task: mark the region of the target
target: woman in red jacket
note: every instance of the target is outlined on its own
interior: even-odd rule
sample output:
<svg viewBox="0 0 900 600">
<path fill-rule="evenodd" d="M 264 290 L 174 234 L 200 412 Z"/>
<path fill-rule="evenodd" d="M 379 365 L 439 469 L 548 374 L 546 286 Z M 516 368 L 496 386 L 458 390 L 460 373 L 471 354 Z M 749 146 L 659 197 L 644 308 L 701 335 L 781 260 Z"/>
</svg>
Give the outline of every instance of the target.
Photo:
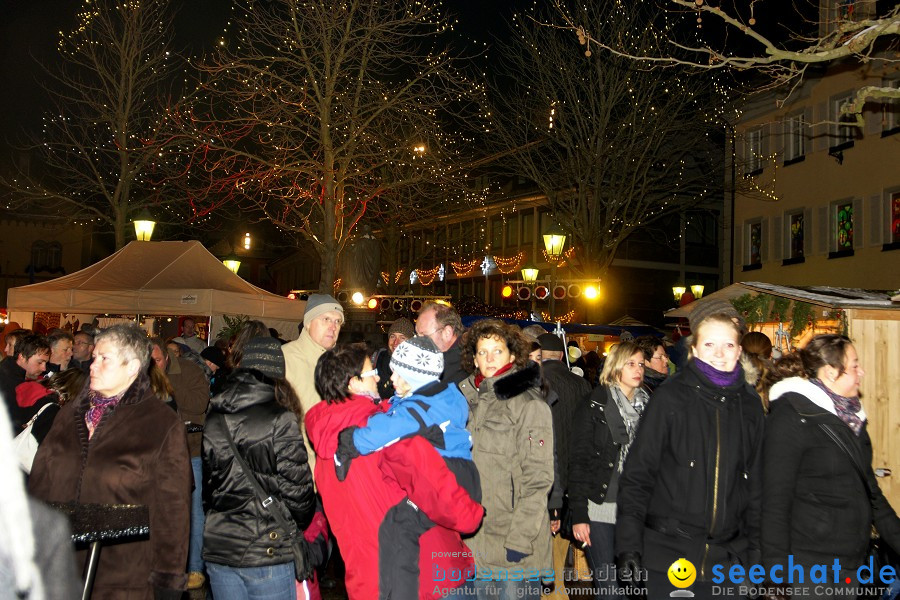
<svg viewBox="0 0 900 600">
<path fill-rule="evenodd" d="M 337 346 L 324 353 L 318 362 L 315 375 L 317 389 L 324 401 L 314 406 L 305 416 L 306 429 L 319 458 L 315 468 L 315 481 L 322 498 L 327 518 L 341 549 L 346 566 L 346 586 L 350 600 L 379 598 L 379 563 L 391 559 L 390 532 L 381 527 L 385 515 L 390 508 L 406 498 L 438 525 L 421 535 L 419 559 L 419 599 L 441 598 L 454 593 L 473 577 L 473 558 L 457 532 L 470 533 L 480 525 L 483 508 L 471 499 L 430 443 L 420 436 L 399 441 L 375 453 L 355 458 L 347 478 L 339 483 L 335 471 L 334 457 L 340 432 L 347 427 L 365 425 L 369 417 L 385 409 L 375 404 L 378 379 L 363 345 Z"/>
</svg>

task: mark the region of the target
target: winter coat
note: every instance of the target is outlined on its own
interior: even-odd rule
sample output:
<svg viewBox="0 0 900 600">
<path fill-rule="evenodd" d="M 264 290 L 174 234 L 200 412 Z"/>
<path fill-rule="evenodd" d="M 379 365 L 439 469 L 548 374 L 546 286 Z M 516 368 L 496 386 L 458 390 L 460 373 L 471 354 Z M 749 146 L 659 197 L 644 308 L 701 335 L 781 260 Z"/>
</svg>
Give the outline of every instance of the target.
<svg viewBox="0 0 900 600">
<path fill-rule="evenodd" d="M 18 405 L 16 390 L 17 386 L 26 381 L 26 374 L 24 369 L 18 365 L 14 357 L 8 357 L 0 362 L 0 393 L 3 397 L 11 422 L 13 436 L 17 435 L 33 414 Z"/>
<path fill-rule="evenodd" d="M 758 394 L 741 378 L 733 385 L 723 387 L 713 384 L 699 370 L 694 359 L 655 391 L 645 411 L 619 481 L 617 501 L 616 552 L 640 552 L 644 567 L 664 573 L 681 556 L 694 563 L 699 581 L 710 581 L 712 565 L 739 562 L 745 565 L 758 562 L 761 479 L 761 452 L 763 437 L 764 417 Z"/>
<path fill-rule="evenodd" d="M 352 396 L 342 402 L 320 403 L 311 409 L 305 419 L 310 438 L 319 455 L 315 471 L 315 477 L 329 523 L 338 542 L 346 565 L 346 589 L 351 600 L 379 598 L 379 561 L 389 559 L 392 552 L 390 532 L 381 530 L 382 521 L 389 509 L 407 497 L 436 524 L 419 538 L 420 599 L 439 598 L 471 576 L 473 565 L 472 554 L 462 541 L 458 532 L 471 533 L 480 525 L 484 510 L 470 498 L 429 442 L 418 436 L 399 441 L 373 454 L 355 458 L 344 482 L 337 481 L 333 460 L 340 432 L 348 427 L 365 425 L 369 417 L 383 411 L 385 407 L 375 405 L 369 397 Z"/>
<path fill-rule="evenodd" d="M 567 491 L 570 469 L 570 445 L 569 434 L 572 430 L 574 417 L 580 406 L 584 405 L 591 393 L 591 385 L 583 378 L 572 373 L 561 360 L 547 360 L 542 362 L 542 371 L 544 379 L 548 385 L 558 396 L 558 401 L 551 404 L 555 437 L 555 449 L 559 472 L 559 482 L 563 489 Z"/>
<path fill-rule="evenodd" d="M 302 531 L 309 525 L 315 511 L 315 495 L 302 437 L 295 414 L 277 403 L 273 384 L 255 370 L 238 369 L 231 375 L 223 393 L 213 398 L 203 435 L 203 493 L 206 512 L 203 547 L 203 560 L 235 567 L 255 567 L 293 562 L 293 554 L 290 543 L 282 529 L 272 513 L 278 503 L 263 507 L 249 477 L 234 458 L 226 432 L 230 432 L 238 451 L 265 492 L 281 499 L 282 517 Z"/>
<path fill-rule="evenodd" d="M 282 351 L 284 355 L 286 371 L 285 378 L 292 386 L 301 403 L 303 415 L 307 414 L 311 408 L 321 401 L 315 386 L 314 372 L 318 359 L 327 351 L 310 337 L 308 329 L 304 328 L 297 339 L 282 346 Z M 311 472 L 315 471 L 316 455 L 310 443 L 308 431 L 304 430 L 304 435 L 308 460 Z"/>
<path fill-rule="evenodd" d="M 496 578 L 498 572 L 518 569 L 542 571 L 551 567 L 548 497 L 554 477 L 553 429 L 551 411 L 541 392 L 541 372 L 538 364 L 530 363 L 525 367 L 482 380 L 479 388 L 475 389 L 474 374 L 458 385 L 469 404 L 468 428 L 473 438 L 473 458 L 480 474 L 486 518 L 482 527 L 469 542 L 475 557 L 481 579 L 485 570 L 490 569 Z M 506 561 L 507 549 L 527 555 L 521 561 L 513 563 Z"/>
<path fill-rule="evenodd" d="M 92 596 L 97 599 L 118 598 L 154 598 L 154 590 L 184 590 L 187 582 L 185 571 L 188 549 L 192 476 L 184 425 L 175 413 L 157 398 L 146 375 L 141 373 L 112 410 L 105 413 L 89 441 L 85 415 L 89 407 L 88 388 L 61 408 L 50 431 L 37 451 L 29 483 L 31 495 L 47 502 L 66 502 L 146 505 L 149 511 L 150 538 L 126 543 L 103 545 Z M 86 552 L 78 555 L 79 564 L 83 564 Z"/>
<path fill-rule="evenodd" d="M 353 444 L 360 454 L 369 454 L 401 439 L 417 434 L 423 435 L 433 443 L 443 457 L 471 460 L 472 438 L 465 428 L 468 416 L 467 402 L 454 383 L 447 384 L 436 381 L 422 387 L 408 397 L 393 399 L 386 412 L 374 414 L 366 426 L 356 429 L 353 434 Z"/>
<path fill-rule="evenodd" d="M 209 382 L 203 370 L 196 364 L 187 358 L 175 356 L 173 352 L 169 352 L 169 363 L 166 374 L 174 391 L 174 397 L 178 412 L 183 422 L 203 426 L 205 422 L 206 414 L 209 404 Z M 201 448 L 202 432 L 188 433 L 188 442 L 191 457 L 199 457 Z"/>
<path fill-rule="evenodd" d="M 836 557 L 844 569 L 856 569 L 865 559 L 873 521 L 881 536 L 895 549 L 900 549 L 900 521 L 879 488 L 872 467 L 872 447 L 865 423 L 859 437 L 837 416 L 831 399 L 825 392 L 808 380 L 797 377 L 778 382 L 770 390 L 770 413 L 767 419 L 763 458 L 762 556 L 766 569 L 775 564 L 786 565 L 789 554 L 797 564 L 832 564 Z M 828 434 L 836 435 L 852 453 L 873 492 L 872 498 L 847 453 Z"/>
<path fill-rule="evenodd" d="M 440 381 L 446 383 L 458 383 L 464 380 L 468 377 L 468 373 L 461 367 L 461 338 L 458 338 L 454 343 L 447 351 L 443 352 L 444 368 Z"/>
<path fill-rule="evenodd" d="M 601 505 L 604 501 L 613 472 L 616 468 L 621 444 L 615 442 L 611 433 L 609 423 L 610 419 L 624 429 L 625 425 L 614 400 L 609 395 L 607 386 L 601 385 L 594 389 L 589 399 L 579 405 L 575 413 L 571 434 L 569 480 L 569 508 L 572 512 L 572 523 L 589 523 L 588 500 Z"/>
</svg>

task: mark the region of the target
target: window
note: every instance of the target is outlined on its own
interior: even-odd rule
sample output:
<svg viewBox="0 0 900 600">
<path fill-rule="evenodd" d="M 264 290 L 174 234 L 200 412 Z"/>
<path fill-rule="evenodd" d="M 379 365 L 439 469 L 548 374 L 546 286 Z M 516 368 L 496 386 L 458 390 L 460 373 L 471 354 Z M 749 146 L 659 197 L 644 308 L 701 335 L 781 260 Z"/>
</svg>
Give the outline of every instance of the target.
<svg viewBox="0 0 900 600">
<path fill-rule="evenodd" d="M 534 242 L 534 209 L 528 209 L 521 214 L 522 222 L 522 244 L 530 244 Z"/>
<path fill-rule="evenodd" d="M 837 150 L 853 146 L 858 128 L 854 125 L 835 125 L 832 135 L 832 150 Z M 849 116 L 840 114 L 842 107 L 853 99 L 851 92 L 846 94 L 832 99 L 831 115 L 834 122 L 853 122 L 853 118 Z"/>
<path fill-rule="evenodd" d="M 900 243 L 900 191 L 891 194 L 890 201 L 890 227 L 891 225 L 890 239 L 891 243 L 895 244 Z"/>
<path fill-rule="evenodd" d="M 36 271 L 59 271 L 62 266 L 62 246 L 59 241 L 49 242 L 38 240 L 32 243 L 31 252 L 31 267 Z"/>
<path fill-rule="evenodd" d="M 900 131 L 900 98 L 884 98 L 882 101 L 882 136 L 889 135 Z M 883 87 L 896 89 L 900 88 L 900 78 L 893 80 L 887 80 L 883 81 Z"/>
<path fill-rule="evenodd" d="M 501 249 L 503 245 L 503 217 L 498 216 L 491 219 L 491 248 L 497 250 Z"/>
<path fill-rule="evenodd" d="M 836 248 L 838 252 L 853 250 L 854 233 L 853 212 L 853 205 L 851 201 L 843 201 L 835 205 L 835 220 L 836 228 L 835 232 Z"/>
<path fill-rule="evenodd" d="M 747 265 L 761 265 L 762 261 L 761 257 L 762 243 L 762 223 L 758 221 L 748 224 L 748 228 L 747 237 L 748 241 L 747 250 Z"/>
<path fill-rule="evenodd" d="M 788 254 L 788 258 L 793 259 L 804 258 L 804 215 L 802 211 L 788 215 L 788 237 L 789 241 Z"/>
<path fill-rule="evenodd" d="M 518 246 L 518 238 L 519 214 L 513 214 L 507 219 L 506 226 L 506 247 L 510 248 L 514 248 Z"/>
<path fill-rule="evenodd" d="M 806 119 L 802 113 L 788 118 L 785 124 L 784 136 L 785 160 L 785 164 L 797 161 L 805 156 Z"/>
<path fill-rule="evenodd" d="M 854 0 L 835 0 L 836 15 L 839 20 L 853 20 L 855 9 L 855 4 Z"/>
<path fill-rule="evenodd" d="M 755 174 L 761 171 L 763 166 L 762 153 L 762 129 L 756 129 L 748 132 L 745 142 L 745 174 L 750 175 Z"/>
</svg>

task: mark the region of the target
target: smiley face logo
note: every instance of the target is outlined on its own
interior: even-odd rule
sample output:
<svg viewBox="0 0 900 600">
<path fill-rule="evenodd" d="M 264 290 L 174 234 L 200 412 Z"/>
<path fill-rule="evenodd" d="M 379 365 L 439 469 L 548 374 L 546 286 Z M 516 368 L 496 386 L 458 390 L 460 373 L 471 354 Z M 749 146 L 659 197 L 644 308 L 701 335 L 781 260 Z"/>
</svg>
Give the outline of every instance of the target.
<svg viewBox="0 0 900 600">
<path fill-rule="evenodd" d="M 683 589 L 692 585 L 696 578 L 696 570 L 693 564 L 685 558 L 678 558 L 669 568 L 667 572 L 668 578 L 670 582 L 674 587 Z"/>
</svg>

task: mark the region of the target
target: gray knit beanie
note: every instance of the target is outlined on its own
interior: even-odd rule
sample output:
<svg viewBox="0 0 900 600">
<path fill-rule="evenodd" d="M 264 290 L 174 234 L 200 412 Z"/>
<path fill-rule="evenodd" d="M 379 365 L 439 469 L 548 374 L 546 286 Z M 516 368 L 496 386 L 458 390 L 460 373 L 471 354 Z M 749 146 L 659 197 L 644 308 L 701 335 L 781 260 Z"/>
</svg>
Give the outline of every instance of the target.
<svg viewBox="0 0 900 600">
<path fill-rule="evenodd" d="M 409 338 L 397 346 L 390 359 L 390 367 L 392 371 L 398 373 L 410 386 L 413 392 L 429 383 L 439 380 L 444 368 L 444 362 L 443 355 L 430 338 L 422 336 Z"/>
<path fill-rule="evenodd" d="M 731 302 L 722 299 L 714 298 L 715 299 L 702 300 L 696 301 L 695 305 L 688 316 L 689 324 L 692 333 L 696 334 L 699 327 L 706 319 L 714 315 L 720 315 L 732 319 L 742 331 L 746 331 L 746 325 L 742 317 Z"/>
<path fill-rule="evenodd" d="M 248 341 L 244 347 L 243 354 L 239 368 L 254 369 L 266 376 L 273 379 L 283 379 L 285 375 L 285 362 L 280 342 L 276 339 L 271 337 L 256 337 Z"/>
<path fill-rule="evenodd" d="M 337 311 L 343 315 L 344 311 L 342 306 L 333 296 L 326 294 L 311 294 L 308 299 L 303 317 L 304 327 L 308 327 L 311 321 L 321 314 L 330 311 Z"/>
<path fill-rule="evenodd" d="M 410 320 L 404 317 L 402 317 L 395 320 L 391 325 L 388 331 L 388 336 L 394 333 L 400 333 L 408 339 L 414 338 L 416 336 L 414 324 Z"/>
</svg>

